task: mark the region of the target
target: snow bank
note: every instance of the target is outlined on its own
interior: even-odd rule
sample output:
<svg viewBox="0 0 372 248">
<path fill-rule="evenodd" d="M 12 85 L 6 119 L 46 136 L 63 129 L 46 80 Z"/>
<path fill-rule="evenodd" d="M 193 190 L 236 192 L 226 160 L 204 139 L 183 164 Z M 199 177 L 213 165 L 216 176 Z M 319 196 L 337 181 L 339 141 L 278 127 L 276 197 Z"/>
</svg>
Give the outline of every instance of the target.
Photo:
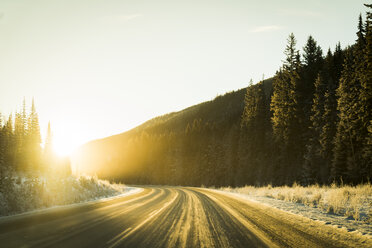
<svg viewBox="0 0 372 248">
<path fill-rule="evenodd" d="M 256 187 L 248 186 L 240 188 L 235 188 L 227 187 L 218 189 L 218 191 L 234 195 L 247 200 L 259 202 L 269 206 L 273 207 L 309 218 L 317 221 L 321 221 L 328 225 L 331 225 L 337 228 L 342 228 L 346 229 L 350 232 L 358 232 L 363 235 L 372 236 L 372 207 L 372 186 L 368 184 L 353 187 L 349 186 L 337 187 L 333 185 L 329 187 L 312 186 L 306 187 L 295 185 L 291 187 L 286 186 L 282 187 Z"/>
<path fill-rule="evenodd" d="M 112 184 L 107 181 L 96 179 L 98 178 L 85 176 L 75 177 L 72 176 L 64 178 L 36 178 L 14 177 L 8 177 L 0 179 L 0 216 L 8 215 L 56 206 L 65 205 L 75 203 L 79 203 L 107 197 L 120 195 L 125 193 L 132 189 L 122 184 Z"/>
</svg>

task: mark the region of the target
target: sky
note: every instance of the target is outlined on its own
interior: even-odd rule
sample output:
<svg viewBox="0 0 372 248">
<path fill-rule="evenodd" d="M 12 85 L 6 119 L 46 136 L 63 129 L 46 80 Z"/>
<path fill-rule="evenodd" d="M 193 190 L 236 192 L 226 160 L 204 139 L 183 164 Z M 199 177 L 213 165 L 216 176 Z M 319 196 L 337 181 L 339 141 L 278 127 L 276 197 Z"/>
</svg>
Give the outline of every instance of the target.
<svg viewBox="0 0 372 248">
<path fill-rule="evenodd" d="M 297 48 L 302 50 L 308 36 L 312 35 L 325 52 L 329 47 L 333 49 L 339 40 L 343 47 L 354 43 L 358 17 L 360 13 L 364 14 L 367 9 L 362 5 L 367 1 L 355 0 L 314 0 L 310 1 L 280 0 L 133 0 L 0 0 L 0 112 L 6 116 L 20 109 L 24 96 L 29 107 L 34 96 L 41 127 L 41 133 L 45 137 L 48 122 L 50 120 L 57 152 L 67 154 L 87 141 L 108 136 L 126 131 L 156 116 L 179 110 L 201 102 L 211 100 L 218 95 L 247 86 L 251 78 L 255 82 L 273 76 L 285 58 L 283 53 L 288 35 L 293 31 L 298 41 Z"/>
</svg>

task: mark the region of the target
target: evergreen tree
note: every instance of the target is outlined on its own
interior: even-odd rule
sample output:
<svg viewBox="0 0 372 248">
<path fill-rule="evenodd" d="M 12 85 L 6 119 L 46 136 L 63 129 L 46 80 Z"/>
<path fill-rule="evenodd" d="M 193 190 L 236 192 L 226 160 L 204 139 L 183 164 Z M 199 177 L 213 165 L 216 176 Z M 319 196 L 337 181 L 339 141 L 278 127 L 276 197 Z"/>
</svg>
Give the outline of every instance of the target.
<svg viewBox="0 0 372 248">
<path fill-rule="evenodd" d="M 315 91 L 311 113 L 310 121 L 311 121 L 310 131 L 311 135 L 309 139 L 309 143 L 307 145 L 307 149 L 304 159 L 305 157 L 303 172 L 303 179 L 305 184 L 312 184 L 318 181 L 319 177 L 320 165 L 324 163 L 321 156 L 320 151 L 320 137 L 323 127 L 325 123 L 323 118 L 324 112 L 325 97 L 326 85 L 323 78 L 320 72 L 315 82 Z"/>
<path fill-rule="evenodd" d="M 354 67 L 353 69 L 354 53 L 348 48 L 345 58 L 344 68 L 341 77 L 339 86 L 337 90 L 338 102 L 337 107 L 339 114 L 339 118 L 335 140 L 334 157 L 331 174 L 331 180 L 343 180 L 350 181 L 349 166 L 356 167 L 355 144 L 353 137 L 352 116 L 353 118 L 352 108 L 355 102 L 355 97 L 357 97 L 358 92 L 353 85 L 354 81 Z"/>
<path fill-rule="evenodd" d="M 278 178 L 284 178 L 286 184 L 298 179 L 301 168 L 300 166 L 303 156 L 304 151 L 303 132 L 301 113 L 301 107 L 298 100 L 299 98 L 298 86 L 301 79 L 299 74 L 301 70 L 301 65 L 299 57 L 299 52 L 295 49 L 296 41 L 293 34 L 291 34 L 288 39 L 288 43 L 285 50 L 286 59 L 282 70 L 277 73 L 274 79 L 274 88 L 271 100 L 272 122 L 273 133 L 277 148 L 277 157 L 279 161 L 276 162 L 279 167 L 277 170 L 278 172 Z"/>
<path fill-rule="evenodd" d="M 317 43 L 312 36 L 309 36 L 306 44 L 303 49 L 304 51 L 303 58 L 304 56 L 304 64 L 303 77 L 299 86 L 299 92 L 301 99 L 302 104 L 304 108 L 304 113 L 310 113 L 311 106 L 312 102 L 312 98 L 314 93 L 314 83 L 316 78 L 322 67 L 323 62 L 322 49 Z"/>
<path fill-rule="evenodd" d="M 296 45 L 297 41 L 293 33 L 291 33 L 288 38 L 287 40 L 287 44 L 284 53 L 286 56 L 286 58 L 283 65 L 284 69 L 291 72 L 295 70 L 297 67 L 299 58 L 298 57 L 298 50 L 296 49 Z"/>
<path fill-rule="evenodd" d="M 41 154 L 41 143 L 40 128 L 39 124 L 38 115 L 35 108 L 34 99 L 32 101 L 31 111 L 30 114 L 28 118 L 27 149 L 27 172 L 32 173 L 34 173 L 40 170 Z"/>
<path fill-rule="evenodd" d="M 44 152 L 46 154 L 52 154 L 53 152 L 53 137 L 51 129 L 50 120 L 48 123 L 47 133 L 45 141 Z"/>
<path fill-rule="evenodd" d="M 4 138 L 5 138 L 3 134 L 3 117 L 1 113 L 0 114 L 0 179 L 4 173 L 5 169 L 4 157 L 5 147 L 5 143 Z"/>
<path fill-rule="evenodd" d="M 14 154 L 15 148 L 14 130 L 13 125 L 13 116 L 14 115 L 10 114 L 8 119 L 3 128 L 3 133 L 4 155 L 4 165 L 6 170 L 13 170 L 15 165 L 15 152 Z"/>
<path fill-rule="evenodd" d="M 339 120 L 335 143 L 335 150 L 333 168 L 333 176 L 337 178 L 342 170 L 342 174 L 346 177 L 347 182 L 356 183 L 363 179 L 367 181 L 370 170 L 370 159 L 365 159 L 366 147 L 369 147 L 367 143 L 366 137 L 368 137 L 368 127 L 370 120 L 370 109 L 366 109 L 371 105 L 368 102 L 368 81 L 371 79 L 368 78 L 368 47 L 366 43 L 366 32 L 360 15 L 358 25 L 357 40 L 355 45 L 349 49 L 345 62 L 343 73 L 341 77 L 340 84 L 338 91 L 339 101 L 338 99 Z M 366 27 L 368 28 L 368 19 Z"/>
<path fill-rule="evenodd" d="M 304 60 L 304 64 L 309 67 L 313 68 L 315 67 L 319 67 L 316 69 L 320 70 L 320 68 L 322 60 L 322 51 L 321 47 L 317 45 L 317 43 L 314 38 L 310 35 L 308 38 L 307 42 L 303 49 L 304 51 L 304 56 L 303 54 Z"/>
<path fill-rule="evenodd" d="M 46 138 L 45 140 L 44 151 L 43 158 L 44 156 L 44 165 L 43 172 L 48 172 L 51 166 L 51 164 L 55 163 L 55 157 L 53 149 L 53 136 L 52 134 L 50 122 L 48 122 L 48 126 Z"/>
<path fill-rule="evenodd" d="M 247 89 L 244 101 L 245 105 L 242 117 L 241 126 L 241 148 L 243 148 L 240 153 L 241 157 L 240 162 L 241 173 L 245 176 L 245 183 L 256 184 L 254 183 L 262 181 L 263 173 L 262 167 L 265 167 L 265 156 L 267 148 L 266 140 L 267 142 L 267 129 L 270 119 L 268 118 L 266 106 L 266 98 L 263 86 L 263 82 L 258 83 L 260 84 L 254 85 L 250 84 Z"/>
<path fill-rule="evenodd" d="M 320 152 L 323 162 L 322 166 L 319 171 L 320 175 L 320 181 L 323 183 L 327 183 L 328 177 L 329 179 L 331 164 L 332 166 L 334 143 L 334 138 L 336 134 L 338 118 L 336 108 L 337 110 L 337 100 L 334 91 L 327 89 L 324 95 L 325 100 L 324 104 L 324 108 L 323 117 L 324 124 L 321 130 L 320 137 Z"/>
<path fill-rule="evenodd" d="M 363 161 L 363 150 L 366 146 L 365 141 L 368 134 L 367 128 L 368 122 L 368 116 L 371 110 L 365 108 L 368 107 L 368 102 L 363 101 L 365 98 L 360 96 L 364 94 L 365 90 L 363 86 L 363 81 L 367 82 L 368 79 L 364 77 L 367 73 L 366 66 L 367 68 L 366 51 L 367 47 L 366 40 L 366 31 L 364 27 L 363 21 L 360 14 L 357 34 L 358 38 L 353 50 L 354 56 L 354 65 L 353 63 L 354 73 L 353 79 L 351 82 L 352 90 L 348 92 L 351 93 L 354 98 L 350 103 L 350 123 L 352 130 L 351 139 L 353 140 L 354 156 L 353 162 L 348 165 L 351 182 L 356 183 L 362 178 L 366 181 L 367 165 L 371 161 Z"/>
<path fill-rule="evenodd" d="M 338 83 L 340 79 L 342 70 L 343 70 L 344 56 L 344 52 L 341 48 L 341 46 L 340 42 L 338 42 L 335 48 L 335 49 L 334 53 L 332 57 L 332 61 L 328 61 L 328 63 L 326 63 L 330 66 L 327 69 L 333 80 L 337 86 L 336 88 L 338 87 Z"/>
<path fill-rule="evenodd" d="M 359 97 L 360 105 L 360 112 L 362 139 L 363 146 L 361 154 L 361 173 L 364 177 L 364 180 L 368 180 L 372 179 L 372 114 L 372 58 L 372 13 L 368 10 L 367 15 L 365 29 L 365 46 L 363 54 L 364 54 L 363 58 L 364 62 L 359 73 L 359 78 L 361 82 L 361 89 Z M 372 10 L 372 4 L 365 6 Z"/>
<path fill-rule="evenodd" d="M 338 44 L 335 49 L 334 55 L 329 51 L 325 59 L 322 73 L 325 80 L 325 87 L 323 92 L 324 96 L 324 109 L 322 117 L 323 123 L 320 134 L 319 141 L 320 145 L 319 149 L 322 159 L 323 163 L 319 171 L 320 175 L 320 181 L 323 183 L 327 183 L 333 158 L 334 138 L 336 134 L 338 118 L 337 113 L 337 100 L 336 91 L 338 87 L 339 78 L 341 74 L 342 68 L 341 59 L 344 57 L 341 51 L 340 44 Z"/>
<path fill-rule="evenodd" d="M 16 155 L 16 170 L 19 171 L 23 171 L 25 163 L 25 146 L 26 137 L 25 132 L 25 127 L 22 119 L 22 114 L 16 112 L 15 117 L 15 130 L 14 132 L 16 144 L 15 157 Z"/>
<path fill-rule="evenodd" d="M 302 152 L 304 153 L 303 170 L 302 174 L 304 182 L 308 184 L 319 180 L 319 165 L 321 161 L 319 154 L 319 126 L 321 118 L 319 114 L 323 113 L 323 107 L 324 101 L 323 97 L 324 93 L 324 77 L 319 76 L 319 73 L 323 63 L 322 50 L 313 37 L 309 36 L 306 44 L 303 49 L 304 65 L 300 73 L 300 78 L 297 92 L 299 115 L 298 114 L 299 121 L 302 127 L 302 134 L 297 138 L 302 140 L 306 147 Z"/>
</svg>

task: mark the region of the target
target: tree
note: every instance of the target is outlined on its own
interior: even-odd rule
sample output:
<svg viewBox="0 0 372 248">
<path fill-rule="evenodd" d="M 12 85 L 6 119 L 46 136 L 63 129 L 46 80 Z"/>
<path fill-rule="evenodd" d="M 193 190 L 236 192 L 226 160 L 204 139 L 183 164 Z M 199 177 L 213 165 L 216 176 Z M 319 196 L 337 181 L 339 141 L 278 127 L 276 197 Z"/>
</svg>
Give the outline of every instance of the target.
<svg viewBox="0 0 372 248">
<path fill-rule="evenodd" d="M 304 56 L 304 67 L 302 83 L 300 85 L 299 92 L 302 98 L 303 103 L 306 108 L 304 113 L 308 113 L 311 107 L 311 103 L 314 92 L 314 83 L 316 78 L 322 67 L 323 62 L 322 49 L 317 43 L 312 36 L 309 36 L 306 44 L 303 49 L 304 51 L 303 58 Z"/>
<path fill-rule="evenodd" d="M 266 101 L 266 97 L 263 86 L 263 82 L 258 83 L 260 84 L 254 85 L 250 84 L 247 88 L 246 94 L 244 100 L 244 109 L 241 122 L 240 141 L 240 164 L 241 175 L 244 175 L 245 179 L 245 183 L 255 184 L 255 183 L 263 181 L 264 173 L 263 169 L 266 165 L 265 161 L 267 152 L 267 142 L 268 128 L 270 125 L 270 121 Z"/>
<path fill-rule="evenodd" d="M 50 122 L 48 122 L 48 126 L 47 133 L 45 141 L 44 149 L 43 153 L 44 161 L 44 166 L 43 171 L 45 172 L 49 171 L 52 163 L 53 165 L 56 161 L 55 156 L 53 149 L 53 136 L 52 134 Z"/>
<path fill-rule="evenodd" d="M 30 114 L 28 118 L 27 149 L 27 157 L 26 155 L 27 163 L 27 172 L 31 173 L 35 173 L 35 172 L 40 170 L 41 156 L 41 142 L 40 129 L 38 117 L 35 106 L 34 99 L 32 101 L 31 111 Z"/>
<path fill-rule="evenodd" d="M 304 148 L 303 116 L 301 102 L 299 102 L 299 85 L 301 80 L 300 73 L 302 69 L 299 54 L 295 47 L 296 43 L 293 33 L 288 38 L 288 43 L 285 50 L 286 58 L 283 67 L 276 75 L 274 79 L 273 93 L 270 106 L 272 113 L 272 122 L 273 134 L 277 149 L 276 148 L 278 161 L 276 163 L 280 167 L 277 169 L 279 178 L 285 178 L 286 183 L 290 183 L 298 179 L 301 168 L 298 166 L 301 162 L 303 158 Z"/>
<path fill-rule="evenodd" d="M 370 180 L 372 177 L 372 163 L 371 159 L 372 155 L 372 93 L 372 13 L 368 11 L 367 14 L 365 29 L 365 43 L 366 43 L 363 54 L 364 62 L 359 73 L 359 77 L 361 82 L 361 89 L 359 97 L 360 105 L 360 111 L 362 134 L 364 136 L 362 152 L 361 156 L 362 170 L 361 172 L 365 179 Z M 372 4 L 366 4 L 365 6 L 372 10 Z"/>
<path fill-rule="evenodd" d="M 350 181 L 349 167 L 356 167 L 355 145 L 355 141 L 353 135 L 353 130 L 352 121 L 354 113 L 352 108 L 358 96 L 358 90 L 356 90 L 354 75 L 354 67 L 353 63 L 354 59 L 354 55 L 351 49 L 348 49 L 345 58 L 344 68 L 341 77 L 339 86 L 337 90 L 338 101 L 337 106 L 339 113 L 339 120 L 337 124 L 337 130 L 335 140 L 334 157 L 331 174 L 331 178 L 334 180 L 339 180 Z"/>
<path fill-rule="evenodd" d="M 2 134 L 3 138 L 4 152 L 4 162 L 5 170 L 13 170 L 15 165 L 15 152 L 14 154 L 15 148 L 14 130 L 13 123 L 13 114 L 10 114 L 8 119 L 3 128 Z"/>
<path fill-rule="evenodd" d="M 323 118 L 324 112 L 325 97 L 326 85 L 323 78 L 320 72 L 315 82 L 315 91 L 311 113 L 310 119 L 311 123 L 310 130 L 311 135 L 310 136 L 309 141 L 306 146 L 307 152 L 306 150 L 303 172 L 303 180 L 305 184 L 312 184 L 319 181 L 319 175 L 320 167 L 324 162 L 322 159 L 320 151 L 320 137 L 322 129 L 325 123 Z"/>
<path fill-rule="evenodd" d="M 310 156 L 310 153 L 318 153 L 317 151 L 313 151 L 313 149 L 317 149 L 318 145 L 315 145 L 314 134 L 310 129 L 314 123 L 311 119 L 311 115 L 314 114 L 313 97 L 323 97 L 324 92 L 318 92 L 324 88 L 318 88 L 316 93 L 315 90 L 316 79 L 320 81 L 317 83 L 323 85 L 325 80 L 324 77 L 315 78 L 319 75 L 323 62 L 322 50 L 313 37 L 309 36 L 306 44 L 303 49 L 304 64 L 301 71 L 299 72 L 300 76 L 298 84 L 297 96 L 298 100 L 298 107 L 299 113 L 298 115 L 299 121 L 302 127 L 301 139 L 306 143 L 313 143 L 306 146 L 308 146 L 303 153 L 307 153 L 306 158 L 306 167 L 308 167 L 310 162 L 314 157 Z M 312 174 L 313 180 L 316 180 L 314 173 L 306 172 Z M 321 99 L 315 99 L 314 100 L 318 101 Z M 320 101 L 321 105 L 324 101 Z M 319 85 L 317 86 L 324 87 Z M 320 106 L 315 107 L 319 108 Z"/>
<path fill-rule="evenodd" d="M 322 73 L 325 81 L 325 87 L 323 92 L 324 96 L 324 109 L 322 117 L 323 123 L 320 132 L 319 141 L 320 145 L 319 150 L 323 163 L 319 171 L 320 175 L 320 179 L 322 183 L 327 183 L 333 158 L 334 138 L 336 134 L 338 118 L 337 113 L 337 100 L 336 91 L 338 87 L 338 84 L 342 69 L 342 65 L 341 61 L 343 57 L 343 53 L 338 42 L 333 55 L 329 49 L 323 65 L 323 69 Z"/>
<path fill-rule="evenodd" d="M 292 181 L 297 179 L 299 170 L 297 165 L 301 156 L 302 142 L 301 128 L 298 116 L 299 108 L 298 110 L 297 90 L 297 86 L 299 78 L 297 72 L 281 71 L 275 77 L 273 95 L 271 99 L 272 122 L 274 140 L 278 149 L 277 157 L 279 161 L 276 162 L 280 168 L 278 168 L 278 178 L 283 178 L 289 183 Z"/>
<path fill-rule="evenodd" d="M 319 71 L 321 69 L 322 59 L 322 51 L 321 47 L 317 45 L 317 43 L 312 36 L 309 36 L 306 44 L 303 49 L 304 51 L 303 58 L 304 56 L 304 63 L 307 67 L 311 68 L 315 71 Z"/>
<path fill-rule="evenodd" d="M 298 64 L 298 50 L 296 49 L 296 45 L 297 41 L 293 33 L 291 33 L 288 38 L 287 40 L 287 44 L 284 53 L 286 56 L 286 58 L 283 65 L 284 69 L 290 71 L 290 72 L 295 70 Z"/>
<path fill-rule="evenodd" d="M 4 160 L 5 144 L 3 130 L 3 117 L 1 113 L 0 114 L 0 176 L 1 178 L 3 173 L 4 175 L 5 167 L 4 169 L 5 165 Z"/>
</svg>

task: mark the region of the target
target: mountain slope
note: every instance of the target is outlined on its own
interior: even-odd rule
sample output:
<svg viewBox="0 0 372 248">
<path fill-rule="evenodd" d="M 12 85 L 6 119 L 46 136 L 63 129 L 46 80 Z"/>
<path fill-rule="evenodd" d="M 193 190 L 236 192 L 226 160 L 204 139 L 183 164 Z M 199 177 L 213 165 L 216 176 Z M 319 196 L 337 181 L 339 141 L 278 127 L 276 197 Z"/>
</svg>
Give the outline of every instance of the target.
<svg viewBox="0 0 372 248">
<path fill-rule="evenodd" d="M 240 122 L 244 107 L 245 88 L 216 97 L 213 101 L 204 102 L 182 110 L 154 118 L 131 130 L 120 134 L 87 143 L 78 150 L 74 157 L 73 162 L 80 172 L 96 174 L 100 177 L 119 180 L 129 183 L 173 184 L 194 185 L 206 184 L 211 185 L 220 185 L 234 184 L 236 169 L 232 169 L 236 164 L 234 153 L 236 153 L 239 140 Z M 260 83 L 264 86 L 266 97 L 270 97 L 272 89 L 272 78 Z M 225 173 L 227 169 L 231 173 Z M 209 175 L 213 172 L 214 176 Z M 250 87 L 258 87 L 254 85 Z"/>
</svg>

